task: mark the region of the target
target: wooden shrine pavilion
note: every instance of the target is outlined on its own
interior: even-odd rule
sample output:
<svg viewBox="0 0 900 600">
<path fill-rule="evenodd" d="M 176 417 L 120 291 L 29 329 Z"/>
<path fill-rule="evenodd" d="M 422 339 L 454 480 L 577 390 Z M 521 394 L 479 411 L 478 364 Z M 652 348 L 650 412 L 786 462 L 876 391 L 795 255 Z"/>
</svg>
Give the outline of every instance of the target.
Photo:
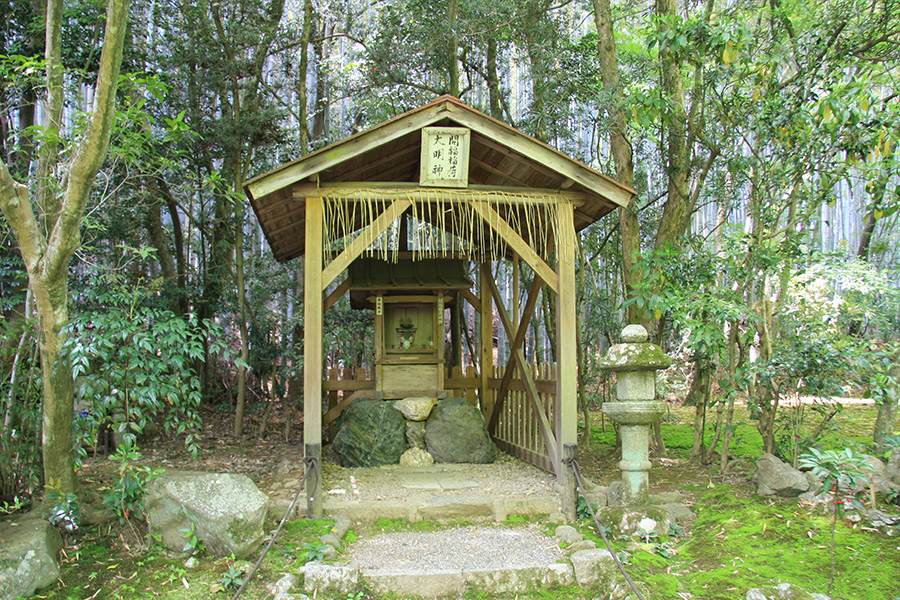
<svg viewBox="0 0 900 600">
<path fill-rule="evenodd" d="M 323 313 L 350 290 L 356 304 L 376 311 L 375 379 L 366 385 L 386 399 L 414 392 L 439 393 L 447 382 L 443 357 L 444 308 L 460 297 L 480 314 L 476 393 L 491 436 L 500 449 L 562 476 L 563 447 L 577 440 L 575 234 L 609 212 L 630 202 L 635 192 L 525 134 L 466 105 L 454 97 L 446 96 L 247 181 L 245 189 L 276 259 L 283 262 L 304 255 L 304 441 L 306 453 L 320 459 L 323 435 Z M 557 368 L 539 370 L 528 364 L 522 346 L 542 286 L 557 296 Z M 508 307 L 493 277 L 490 263 L 508 259 L 525 263 L 535 275 L 523 302 L 516 284 Z M 456 266 L 416 268 L 417 261 L 449 261 L 480 263 L 477 291 L 468 288 L 470 283 Z M 510 358 L 506 365 L 494 365 L 493 323 L 496 314 L 509 341 Z M 321 494 L 308 489 L 309 514 L 321 515 Z M 425 270 L 438 280 L 423 278 Z"/>
</svg>

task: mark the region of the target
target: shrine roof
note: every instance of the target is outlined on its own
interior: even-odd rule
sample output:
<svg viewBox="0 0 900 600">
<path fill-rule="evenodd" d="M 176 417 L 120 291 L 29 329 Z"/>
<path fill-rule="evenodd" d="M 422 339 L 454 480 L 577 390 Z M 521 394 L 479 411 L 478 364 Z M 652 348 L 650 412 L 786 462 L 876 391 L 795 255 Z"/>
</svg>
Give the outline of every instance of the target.
<svg viewBox="0 0 900 600">
<path fill-rule="evenodd" d="M 524 190 L 577 194 L 580 199 L 574 213 L 575 229 L 581 230 L 617 207 L 626 206 L 635 195 L 634 191 L 557 150 L 463 103 L 454 97 L 444 95 L 430 103 L 314 152 L 247 181 L 244 188 L 276 259 L 283 262 L 305 254 L 305 198 L 313 193 L 320 195 L 330 186 L 377 188 L 393 184 L 411 189 L 419 181 L 422 128 L 436 126 L 469 128 L 471 134 L 467 189 L 512 193 Z"/>
</svg>

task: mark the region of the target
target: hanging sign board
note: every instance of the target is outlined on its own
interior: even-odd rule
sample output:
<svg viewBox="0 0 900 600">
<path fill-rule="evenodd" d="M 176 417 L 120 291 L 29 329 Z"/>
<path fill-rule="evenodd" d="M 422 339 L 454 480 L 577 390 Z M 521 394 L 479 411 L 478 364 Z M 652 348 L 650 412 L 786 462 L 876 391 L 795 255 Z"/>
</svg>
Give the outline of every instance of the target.
<svg viewBox="0 0 900 600">
<path fill-rule="evenodd" d="M 420 170 L 420 185 L 435 187 L 467 187 L 468 181 L 469 151 L 470 147 L 470 130 L 466 128 L 452 127 L 424 127 L 422 131 Z"/>
</svg>

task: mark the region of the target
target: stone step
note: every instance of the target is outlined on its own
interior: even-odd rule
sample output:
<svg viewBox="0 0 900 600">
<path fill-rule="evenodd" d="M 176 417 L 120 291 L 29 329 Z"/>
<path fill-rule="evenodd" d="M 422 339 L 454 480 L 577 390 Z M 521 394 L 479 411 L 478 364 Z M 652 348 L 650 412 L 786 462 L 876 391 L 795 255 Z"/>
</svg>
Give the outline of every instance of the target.
<svg viewBox="0 0 900 600">
<path fill-rule="evenodd" d="M 349 517 L 353 522 L 371 523 L 381 519 L 402 519 L 410 522 L 431 521 L 442 523 L 449 523 L 462 521 L 479 522 L 502 522 L 510 516 L 529 516 L 548 515 L 560 511 L 560 502 L 558 497 L 553 495 L 498 498 L 491 496 L 436 496 L 417 504 L 401 500 L 367 501 L 340 500 L 329 498 L 325 499 L 323 508 L 326 518 L 333 518 L 340 515 Z"/>
</svg>

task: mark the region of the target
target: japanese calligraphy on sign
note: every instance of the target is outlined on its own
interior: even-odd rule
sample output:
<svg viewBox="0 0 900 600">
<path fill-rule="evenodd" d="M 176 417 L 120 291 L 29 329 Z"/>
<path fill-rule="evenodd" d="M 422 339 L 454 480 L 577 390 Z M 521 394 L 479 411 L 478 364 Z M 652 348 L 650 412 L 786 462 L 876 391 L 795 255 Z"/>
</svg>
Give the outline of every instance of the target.
<svg viewBox="0 0 900 600">
<path fill-rule="evenodd" d="M 470 130 L 466 128 L 452 127 L 424 127 L 422 131 L 422 137 L 420 169 L 420 185 L 436 187 L 467 187 L 470 140 Z"/>
</svg>

